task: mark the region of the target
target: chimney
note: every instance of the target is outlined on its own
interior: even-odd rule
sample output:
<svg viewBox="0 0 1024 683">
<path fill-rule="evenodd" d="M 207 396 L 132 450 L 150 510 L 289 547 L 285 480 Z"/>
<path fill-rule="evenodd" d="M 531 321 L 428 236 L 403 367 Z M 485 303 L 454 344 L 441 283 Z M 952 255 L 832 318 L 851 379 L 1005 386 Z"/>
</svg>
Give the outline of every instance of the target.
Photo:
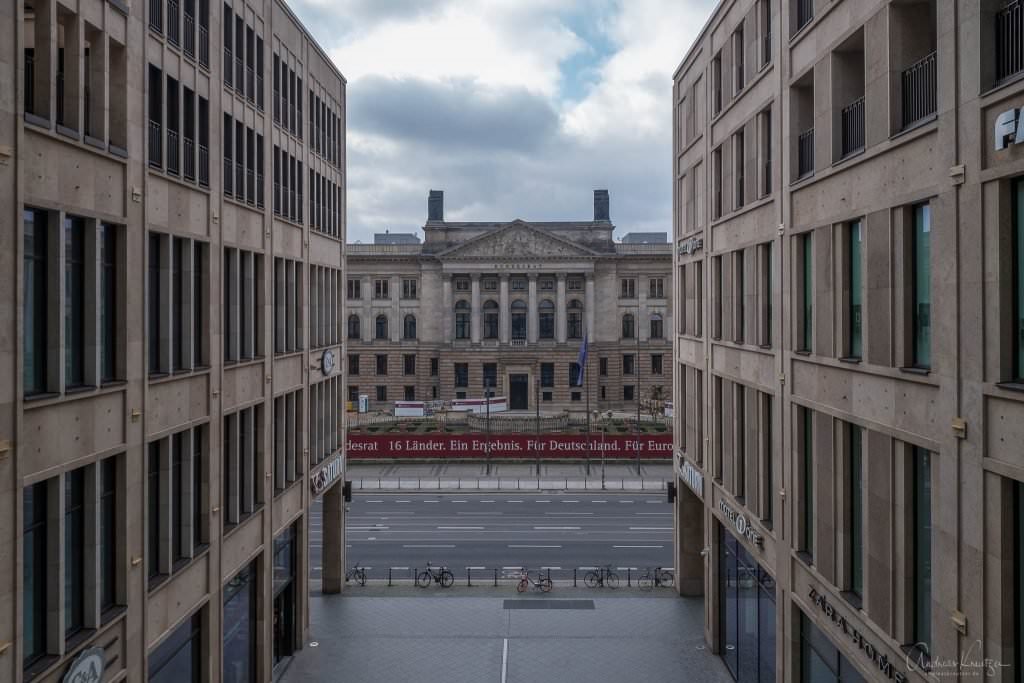
<svg viewBox="0 0 1024 683">
<path fill-rule="evenodd" d="M 428 222 L 444 222 L 444 195 L 443 191 L 434 190 L 430 190 L 428 201 Z"/>
<path fill-rule="evenodd" d="M 594 190 L 594 222 L 602 221 L 606 222 L 610 221 L 609 195 L 608 190 L 599 189 L 601 190 Z"/>
</svg>

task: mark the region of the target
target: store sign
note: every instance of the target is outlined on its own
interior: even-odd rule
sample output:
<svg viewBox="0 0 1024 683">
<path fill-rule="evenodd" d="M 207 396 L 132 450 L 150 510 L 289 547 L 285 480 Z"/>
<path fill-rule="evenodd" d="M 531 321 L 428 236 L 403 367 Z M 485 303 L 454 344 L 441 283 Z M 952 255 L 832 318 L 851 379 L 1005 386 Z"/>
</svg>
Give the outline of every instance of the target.
<svg viewBox="0 0 1024 683">
<path fill-rule="evenodd" d="M 1021 110 L 1015 108 L 1003 112 L 996 118 L 994 128 L 994 147 L 996 151 L 1005 149 L 1011 141 L 1015 144 L 1020 144 L 1024 143 L 1024 116 L 1021 116 Z"/>
<path fill-rule="evenodd" d="M 349 434 L 346 443 L 346 454 L 350 459 L 367 458 L 482 458 L 488 455 L 504 458 L 536 458 L 583 459 L 590 455 L 595 458 L 599 456 L 636 459 L 638 452 L 643 459 L 672 459 L 673 439 L 671 434 L 633 436 L 592 434 L 589 439 L 586 435 L 557 434 L 534 436 L 519 434 L 491 434 L 489 439 L 483 434 L 478 433 L 455 435 L 394 433 L 396 434 Z"/>
<path fill-rule="evenodd" d="M 704 245 L 704 241 L 702 237 L 692 237 L 679 242 L 679 253 L 682 255 L 690 255 L 702 249 Z"/>
<path fill-rule="evenodd" d="M 843 634 L 850 638 L 859 649 L 885 677 L 898 683 L 904 683 L 907 679 L 907 674 L 897 670 L 885 654 L 868 639 L 870 632 L 863 632 L 847 620 L 825 596 L 812 587 L 809 593 L 809 598 L 818 609 L 838 628 L 842 630 Z"/>
<path fill-rule="evenodd" d="M 331 485 L 342 473 L 343 469 L 344 459 L 340 453 L 330 462 L 319 469 L 311 478 L 311 484 L 312 492 L 314 496 L 318 495 Z"/>
<path fill-rule="evenodd" d="M 678 458 L 679 466 L 678 468 L 680 477 L 687 485 L 699 498 L 703 499 L 704 495 L 703 476 L 701 472 L 683 457 L 682 453 L 678 453 Z"/>
<path fill-rule="evenodd" d="M 755 529 L 745 515 L 734 510 L 723 500 L 719 500 L 719 509 L 723 514 L 734 526 L 738 534 L 757 546 L 763 548 L 764 536 Z"/>
<path fill-rule="evenodd" d="M 63 677 L 62 683 L 98 683 L 102 680 L 105 668 L 105 652 L 103 648 L 97 647 L 92 647 L 81 652 Z"/>
</svg>

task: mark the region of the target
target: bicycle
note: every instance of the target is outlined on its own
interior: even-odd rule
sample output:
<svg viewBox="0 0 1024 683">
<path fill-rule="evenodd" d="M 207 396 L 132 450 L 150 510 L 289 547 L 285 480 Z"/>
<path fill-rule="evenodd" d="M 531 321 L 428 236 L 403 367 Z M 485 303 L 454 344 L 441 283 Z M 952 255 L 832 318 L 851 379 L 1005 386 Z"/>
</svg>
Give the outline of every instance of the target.
<svg viewBox="0 0 1024 683">
<path fill-rule="evenodd" d="M 590 571 L 585 576 L 584 581 L 586 586 L 590 588 L 601 587 L 608 587 L 613 589 L 617 587 L 619 583 L 619 576 L 612 570 L 610 564 Z"/>
<path fill-rule="evenodd" d="M 674 578 L 672 572 L 666 569 L 659 567 L 654 568 L 647 568 L 642 576 L 638 578 L 638 586 L 644 590 L 650 590 L 655 587 L 668 586 L 672 586 Z"/>
<path fill-rule="evenodd" d="M 442 566 L 435 571 L 429 561 L 426 569 L 418 574 L 416 578 L 416 585 L 422 588 L 425 588 L 430 585 L 431 581 L 438 583 L 441 587 L 446 588 L 452 586 L 454 582 L 454 575 L 446 566 Z"/>
<path fill-rule="evenodd" d="M 367 578 L 365 568 L 359 566 L 358 561 L 354 566 L 347 571 L 345 577 L 345 582 L 347 583 L 351 580 L 356 582 L 361 586 L 365 586 Z"/>
<path fill-rule="evenodd" d="M 517 587 L 517 592 L 522 593 L 528 590 L 531 585 L 543 592 L 550 592 L 553 586 L 552 582 L 549 576 L 543 575 L 538 571 L 538 580 L 534 581 L 530 576 L 528 570 L 524 569 Z"/>
</svg>

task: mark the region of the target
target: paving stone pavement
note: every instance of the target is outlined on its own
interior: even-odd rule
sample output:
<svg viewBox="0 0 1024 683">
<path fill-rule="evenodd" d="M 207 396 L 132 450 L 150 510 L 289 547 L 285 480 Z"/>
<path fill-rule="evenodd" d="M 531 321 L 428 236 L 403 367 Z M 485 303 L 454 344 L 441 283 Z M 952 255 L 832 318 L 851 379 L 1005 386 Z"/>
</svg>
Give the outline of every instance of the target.
<svg viewBox="0 0 1024 683">
<path fill-rule="evenodd" d="M 732 683 L 720 659 L 704 647 L 702 619 L 704 601 L 665 596 L 639 597 L 625 593 L 614 597 L 588 590 L 563 590 L 542 596 L 536 594 L 518 595 L 508 589 L 486 591 L 467 589 L 461 594 L 454 590 L 428 597 L 351 596 L 311 596 L 311 637 L 284 673 L 281 683 L 401 683 L 419 680 L 453 683 L 573 683 L 577 681 L 589 683 Z M 593 599 L 595 609 L 505 609 L 505 599 Z"/>
</svg>

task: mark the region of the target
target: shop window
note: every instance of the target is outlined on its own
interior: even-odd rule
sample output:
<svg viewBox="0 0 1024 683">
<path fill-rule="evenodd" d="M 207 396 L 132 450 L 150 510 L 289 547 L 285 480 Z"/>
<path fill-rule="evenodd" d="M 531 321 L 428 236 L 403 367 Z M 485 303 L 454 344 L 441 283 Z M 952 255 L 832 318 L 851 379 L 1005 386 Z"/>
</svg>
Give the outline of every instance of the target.
<svg viewBox="0 0 1024 683">
<path fill-rule="evenodd" d="M 776 619 L 775 579 L 763 569 L 746 549 L 723 525 L 717 523 L 719 570 L 718 574 L 719 634 L 723 661 L 735 680 L 753 683 L 775 683 Z"/>
<path fill-rule="evenodd" d="M 826 635 L 820 631 L 808 617 L 800 612 L 800 659 L 801 683 L 858 683 L 866 681 L 859 672 L 832 643 Z"/>
<path fill-rule="evenodd" d="M 254 680 L 257 666 L 256 651 L 258 626 L 257 615 L 257 569 L 255 562 L 243 569 L 224 586 L 223 683 L 247 683 Z"/>
<path fill-rule="evenodd" d="M 202 616 L 198 611 L 163 640 L 149 655 L 147 680 L 151 683 L 198 683 L 203 680 L 202 673 L 202 665 L 206 661 L 203 655 Z"/>
</svg>

